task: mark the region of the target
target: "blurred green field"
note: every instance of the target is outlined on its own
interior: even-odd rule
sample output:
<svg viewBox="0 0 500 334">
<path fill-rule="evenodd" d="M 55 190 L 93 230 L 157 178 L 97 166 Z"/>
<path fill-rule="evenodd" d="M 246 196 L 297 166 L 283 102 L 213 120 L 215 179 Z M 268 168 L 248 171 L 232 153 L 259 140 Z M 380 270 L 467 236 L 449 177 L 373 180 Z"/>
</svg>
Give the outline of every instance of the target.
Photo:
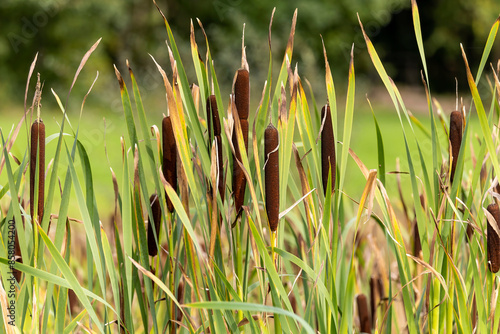
<svg viewBox="0 0 500 334">
<path fill-rule="evenodd" d="M 79 139 L 87 151 L 92 169 L 93 181 L 100 217 L 110 217 L 113 210 L 114 196 L 110 166 L 115 173 L 120 185 L 122 176 L 122 163 L 120 137 L 128 138 L 125 121 L 121 108 L 85 106 L 80 121 L 78 107 L 68 111 L 68 118 L 72 127 L 65 125 L 65 133 L 72 136 L 74 131 L 79 131 Z M 398 196 L 397 183 L 397 175 L 391 172 L 396 171 L 396 159 L 401 159 L 400 169 L 403 173 L 408 171 L 403 135 L 396 111 L 387 106 L 375 106 L 374 111 L 383 137 L 386 168 L 386 187 L 390 197 Z M 368 169 L 379 169 L 378 165 L 375 123 L 366 100 L 359 100 L 356 108 L 352 132 L 351 147 Z M 47 148 L 46 158 L 47 166 L 54 155 L 58 139 L 52 135 L 57 135 L 62 117 L 62 113 L 56 109 L 42 110 L 42 118 L 46 126 Z M 352 198 L 360 198 L 366 181 L 353 160 L 349 157 L 345 188 L 347 195 Z M 144 101 L 150 126 L 155 125 L 161 128 L 162 110 L 161 104 L 165 101 L 157 100 L 162 96 L 152 96 L 149 101 Z M 12 112 L 2 117 L 2 130 L 5 137 L 19 121 L 23 111 L 23 105 L 13 105 L 9 107 Z M 23 125 L 11 153 L 21 161 L 27 153 L 27 145 L 28 131 L 27 124 Z M 417 135 L 425 160 L 430 162 L 432 149 L 430 138 L 414 124 L 413 129 Z M 409 141 L 409 146 L 416 169 L 420 170 L 421 166 L 415 142 Z M 430 127 L 428 114 L 417 114 L 417 118 L 428 130 Z M 60 167 L 60 178 L 64 176 L 67 165 L 67 158 L 63 153 Z M 80 220 L 80 214 L 76 204 L 70 206 L 70 216 Z M 447 145 L 447 139 L 441 126 L 439 141 L 444 149 Z M 400 175 L 403 190 L 411 185 L 405 173 Z M 477 118 L 472 114 L 472 133 L 480 131 Z M 83 182 L 83 174 L 77 154 L 76 168 L 81 182 Z M 339 108 L 339 124 L 343 124 L 343 109 Z M 0 181 L 6 185 L 6 173 L 2 173 Z M 61 196 L 56 196 L 53 206 L 57 207 Z M 411 131 L 406 119 L 403 119 L 406 131 Z M 466 161 L 466 167 L 471 165 L 471 161 Z"/>
</svg>

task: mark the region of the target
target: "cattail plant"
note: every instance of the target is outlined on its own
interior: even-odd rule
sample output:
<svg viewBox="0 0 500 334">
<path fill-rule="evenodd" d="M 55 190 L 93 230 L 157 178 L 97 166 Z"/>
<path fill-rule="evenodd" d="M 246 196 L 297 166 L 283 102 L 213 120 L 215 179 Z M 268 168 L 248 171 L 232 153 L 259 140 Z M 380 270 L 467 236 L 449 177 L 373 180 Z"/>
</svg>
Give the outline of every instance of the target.
<svg viewBox="0 0 500 334">
<path fill-rule="evenodd" d="M 236 78 L 234 85 L 235 99 L 235 103 L 240 119 L 248 120 L 249 112 L 250 95 L 249 78 L 249 70 L 242 68 L 237 71 Z"/>
<path fill-rule="evenodd" d="M 32 221 L 34 221 L 35 215 L 35 207 L 37 208 L 37 219 L 40 223 L 43 217 L 44 205 L 44 194 L 45 176 L 44 172 L 45 166 L 45 126 L 41 118 L 36 119 L 31 126 L 31 136 L 30 159 L 30 206 Z M 36 181 L 36 172 L 38 166 L 38 200 L 36 206 L 35 205 L 35 190 L 37 186 Z"/>
<path fill-rule="evenodd" d="M 156 256 L 158 252 L 158 249 L 155 237 L 155 234 L 158 241 L 158 243 L 160 238 L 159 235 L 161 223 L 161 210 L 159 202 L 158 194 L 153 194 L 150 198 L 150 205 L 152 214 L 149 218 L 147 237 L 148 247 L 148 251 L 150 256 Z"/>
<path fill-rule="evenodd" d="M 453 111 L 450 116 L 450 120 L 449 139 L 451 146 L 451 158 L 450 156 L 451 164 L 450 179 L 450 183 L 453 183 L 459 153 L 462 140 L 463 116 L 461 112 L 457 111 Z"/>
<path fill-rule="evenodd" d="M 213 137 L 217 143 L 218 169 L 219 178 L 218 183 L 218 190 L 221 197 L 222 201 L 224 201 L 224 195 L 225 191 L 224 182 L 222 156 L 221 126 L 219 114 L 215 95 L 210 95 L 207 99 L 206 107 L 207 113 L 207 117 L 209 137 L 209 142 L 212 143 L 212 128 L 213 130 Z"/>
<path fill-rule="evenodd" d="M 279 161 L 278 144 L 279 146 L 278 130 L 270 123 L 266 129 L 264 134 L 265 156 L 267 160 L 265 164 L 265 183 L 266 205 L 266 209 L 270 228 L 273 233 L 276 232 L 279 219 Z"/>
<path fill-rule="evenodd" d="M 330 107 L 328 104 L 322 108 L 322 118 L 324 122 L 321 138 L 321 149 L 322 171 L 322 179 L 325 196 L 326 194 L 328 180 L 329 174 L 330 172 L 331 174 L 332 194 L 335 188 L 336 176 L 336 167 L 335 146 L 335 142 L 331 114 Z"/>
<path fill-rule="evenodd" d="M 489 270 L 493 273 L 497 273 L 500 268 L 500 237 L 497 232 L 499 228 L 500 216 L 500 211 L 497 203 L 488 205 L 487 210 L 493 217 L 494 221 L 488 220 L 487 233 L 487 248 L 488 266 Z M 496 223 L 496 229 L 491 225 Z"/>
<path fill-rule="evenodd" d="M 370 314 L 368 309 L 368 305 L 366 296 L 363 294 L 359 294 L 356 298 L 358 310 L 358 314 L 360 323 L 360 332 L 363 333 L 371 333 L 371 325 Z"/>
<path fill-rule="evenodd" d="M 163 118 L 162 125 L 162 144 L 163 154 L 162 169 L 165 180 L 174 188 L 172 189 L 177 189 L 177 155 L 175 137 L 173 130 L 172 123 L 170 116 Z M 167 194 L 166 199 L 168 210 L 173 213 L 174 208 L 172 203 Z"/>
<path fill-rule="evenodd" d="M 234 101 L 240 121 L 245 147 L 248 151 L 248 131 L 249 127 L 248 123 L 249 107 L 249 98 L 250 94 L 249 85 L 249 74 L 248 69 L 243 68 L 238 70 L 236 76 L 234 84 Z M 233 174 L 232 187 L 234 194 L 235 211 L 239 213 L 243 204 L 244 197 L 246 186 L 246 180 L 243 171 L 237 162 L 233 160 Z M 235 159 L 241 162 L 241 154 L 237 142 L 236 131 L 233 131 L 232 142 L 235 149 Z"/>
</svg>

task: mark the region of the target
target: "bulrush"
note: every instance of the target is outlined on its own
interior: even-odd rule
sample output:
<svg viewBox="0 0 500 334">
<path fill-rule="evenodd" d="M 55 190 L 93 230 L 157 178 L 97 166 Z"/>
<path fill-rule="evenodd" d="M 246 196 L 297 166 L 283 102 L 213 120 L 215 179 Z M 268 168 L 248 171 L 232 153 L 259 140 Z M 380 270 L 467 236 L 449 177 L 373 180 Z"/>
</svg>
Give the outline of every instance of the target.
<svg viewBox="0 0 500 334">
<path fill-rule="evenodd" d="M 500 268 L 500 237 L 495 230 L 495 228 L 490 224 L 496 224 L 497 229 L 500 228 L 499 224 L 500 220 L 500 212 L 499 208 L 497 204 L 490 204 L 487 208 L 488 212 L 493 216 L 494 220 L 492 223 L 488 219 L 487 234 L 487 248 L 488 266 L 489 270 L 493 273 L 497 273 Z"/>
<path fill-rule="evenodd" d="M 332 194 L 335 188 L 336 176 L 336 167 L 335 146 L 335 142 L 330 108 L 328 104 L 322 108 L 322 119 L 324 119 L 324 123 L 321 138 L 322 178 L 323 185 L 325 196 L 326 194 L 329 172 L 331 169 Z"/>
<path fill-rule="evenodd" d="M 371 333 L 371 325 L 370 314 L 368 309 L 368 305 L 366 296 L 363 294 L 359 294 L 356 298 L 358 309 L 358 313 L 360 324 L 360 332 L 363 333 Z"/>
<path fill-rule="evenodd" d="M 218 167 L 219 180 L 218 181 L 218 190 L 221 197 L 222 201 L 224 201 L 224 192 L 225 194 L 224 179 L 223 167 L 222 152 L 221 129 L 220 119 L 215 95 L 210 95 L 207 99 L 206 107 L 207 111 L 207 117 L 209 137 L 209 142 L 212 143 L 212 128 L 213 130 L 213 136 L 217 143 Z"/>
<path fill-rule="evenodd" d="M 30 168 L 30 207 L 32 219 L 33 220 L 35 216 L 35 200 L 36 178 L 36 170 L 38 164 L 38 191 L 37 214 L 38 223 L 43 219 L 44 203 L 45 167 L 45 125 L 41 119 L 38 119 L 33 122 L 31 129 Z"/>
<path fill-rule="evenodd" d="M 265 164 L 265 183 L 266 207 L 270 228 L 274 233 L 277 229 L 279 218 L 279 161 L 278 144 L 279 146 L 278 130 L 270 123 L 266 129 L 264 135 L 265 153 L 265 157 L 267 160 Z"/>
<path fill-rule="evenodd" d="M 166 181 L 172 186 L 174 190 L 177 189 L 177 155 L 175 137 L 173 130 L 172 123 L 170 116 L 163 118 L 162 125 L 162 145 L 163 153 L 162 170 Z M 173 212 L 174 208 L 172 203 L 168 196 L 166 195 L 167 206 L 169 211 Z"/>
<path fill-rule="evenodd" d="M 148 251 L 150 256 L 156 256 L 158 252 L 158 249 L 153 230 L 153 226 L 159 243 L 160 237 L 159 235 L 161 223 L 161 210 L 157 194 L 153 194 L 150 198 L 150 204 L 152 216 L 149 217 L 148 230 L 147 237 L 148 247 Z"/>
<path fill-rule="evenodd" d="M 239 118 L 246 150 L 248 150 L 248 131 L 249 127 L 248 123 L 249 107 L 249 98 L 250 94 L 249 83 L 249 73 L 247 69 L 239 69 L 236 75 L 234 86 L 234 101 Z M 239 213 L 243 204 L 246 185 L 246 180 L 243 171 L 236 161 L 233 159 L 233 174 L 232 187 L 234 195 L 235 211 Z M 235 149 L 235 159 L 241 161 L 241 154 L 237 142 L 236 131 L 233 131 L 232 142 Z"/>
<path fill-rule="evenodd" d="M 457 111 L 453 111 L 450 116 L 449 140 L 451 144 L 451 157 L 452 163 L 450 175 L 450 183 L 453 183 L 459 153 L 462 140 L 463 116 L 461 112 Z"/>
<path fill-rule="evenodd" d="M 239 69 L 237 72 L 236 79 L 234 84 L 235 98 L 235 103 L 240 119 L 248 120 L 249 112 L 249 104 L 250 100 L 249 95 L 250 95 L 249 80 L 249 71 L 245 69 Z"/>
</svg>

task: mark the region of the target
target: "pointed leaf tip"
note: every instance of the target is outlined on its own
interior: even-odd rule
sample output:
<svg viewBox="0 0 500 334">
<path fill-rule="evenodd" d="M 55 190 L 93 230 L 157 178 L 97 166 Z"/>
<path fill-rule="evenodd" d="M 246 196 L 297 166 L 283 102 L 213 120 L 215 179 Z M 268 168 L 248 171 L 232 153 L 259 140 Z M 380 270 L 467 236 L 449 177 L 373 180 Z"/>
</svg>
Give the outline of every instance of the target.
<svg viewBox="0 0 500 334">
<path fill-rule="evenodd" d="M 124 88 L 124 82 L 122 77 L 119 71 L 116 66 L 117 65 L 112 65 L 114 66 L 115 74 L 118 80 L 120 86 L 120 90 L 123 90 Z"/>
</svg>

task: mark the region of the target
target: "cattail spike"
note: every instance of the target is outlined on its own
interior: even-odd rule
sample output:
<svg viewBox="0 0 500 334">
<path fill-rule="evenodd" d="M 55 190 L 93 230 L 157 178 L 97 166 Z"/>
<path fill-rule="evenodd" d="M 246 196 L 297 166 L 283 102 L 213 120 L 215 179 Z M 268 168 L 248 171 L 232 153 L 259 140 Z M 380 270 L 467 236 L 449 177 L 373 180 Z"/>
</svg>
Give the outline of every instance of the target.
<svg viewBox="0 0 500 334">
<path fill-rule="evenodd" d="M 207 111 L 207 117 L 209 137 L 209 142 L 212 143 L 212 129 L 215 141 L 216 139 L 218 152 L 217 151 L 218 159 L 218 171 L 219 175 L 218 188 L 222 201 L 224 201 L 224 192 L 225 192 L 223 172 L 222 147 L 221 134 L 221 126 L 216 99 L 216 95 L 210 95 L 207 99 L 206 107 Z"/>
<path fill-rule="evenodd" d="M 236 213 L 239 213 L 243 204 L 246 186 L 246 179 L 242 169 L 235 160 L 233 163 L 233 182 L 232 187 L 234 195 L 235 207 Z M 249 126 L 247 120 L 240 119 L 241 128 L 245 146 L 246 149 L 248 149 L 248 132 Z M 232 141 L 235 149 L 236 157 L 235 157 L 238 161 L 242 161 L 241 157 L 241 153 L 239 149 L 239 145 L 237 143 L 236 131 L 233 131 L 233 136 Z"/>
<path fill-rule="evenodd" d="M 277 229 L 279 218 L 279 161 L 278 144 L 279 146 L 278 130 L 270 123 L 266 129 L 264 134 L 265 154 L 266 161 L 265 166 L 265 183 L 266 203 L 266 207 L 270 228 L 274 233 Z"/>
<path fill-rule="evenodd" d="M 450 175 L 450 183 L 453 183 L 459 153 L 462 140 L 463 116 L 461 112 L 457 111 L 452 111 L 450 118 L 450 123 L 449 138 L 451 145 L 451 157 L 452 163 Z"/>
<path fill-rule="evenodd" d="M 368 305 L 366 296 L 363 294 L 359 294 L 356 298 L 358 309 L 358 313 L 360 324 L 360 332 L 363 333 L 371 333 L 371 325 L 370 314 L 368 309 Z"/>
<path fill-rule="evenodd" d="M 500 268 L 500 237 L 496 231 L 500 228 L 499 224 L 500 220 L 500 212 L 499 208 L 497 204 L 491 204 L 487 206 L 487 211 L 494 217 L 494 221 L 490 222 L 488 219 L 487 234 L 487 248 L 488 266 L 489 270 L 493 273 L 497 273 Z M 490 224 L 497 224 L 496 229 Z"/>
<path fill-rule="evenodd" d="M 250 93 L 249 80 L 249 74 L 248 70 L 244 69 L 238 69 L 234 85 L 235 103 L 238 114 L 241 120 L 248 120 L 249 112 Z"/>
<path fill-rule="evenodd" d="M 162 169 L 165 180 L 174 188 L 172 189 L 177 189 L 177 157 L 175 137 L 170 116 L 163 118 L 162 125 L 162 138 L 163 154 Z M 174 208 L 172 203 L 166 194 L 167 206 L 169 211 L 173 212 Z"/>
<path fill-rule="evenodd" d="M 30 210 L 33 220 L 34 216 L 35 208 L 36 169 L 38 165 L 38 191 L 37 214 L 38 221 L 41 222 L 44 210 L 44 196 L 45 174 L 45 126 L 42 120 L 40 119 L 34 121 L 31 128 L 31 142 L 30 165 Z"/>
<path fill-rule="evenodd" d="M 160 235 L 159 235 L 161 223 L 161 210 L 159 202 L 158 194 L 153 194 L 150 198 L 150 204 L 151 208 L 152 216 L 149 217 L 148 230 L 147 237 L 148 247 L 148 251 L 150 256 L 156 256 L 158 252 L 158 249 L 154 233 L 153 232 L 153 227 L 154 227 L 158 244 L 160 241 Z"/>
<path fill-rule="evenodd" d="M 322 175 L 322 179 L 325 196 L 326 194 L 328 180 L 330 170 L 331 171 L 332 189 L 332 193 L 334 192 L 336 179 L 336 165 L 335 146 L 335 142 L 333 130 L 333 126 L 331 117 L 331 113 L 329 105 L 327 105 L 322 108 L 322 119 L 325 118 L 321 138 L 321 143 Z"/>
<path fill-rule="evenodd" d="M 210 95 L 207 99 L 206 105 L 208 129 L 210 142 L 212 138 L 212 127 L 213 129 L 213 136 L 221 136 L 221 126 L 216 97 L 215 95 Z"/>
</svg>

